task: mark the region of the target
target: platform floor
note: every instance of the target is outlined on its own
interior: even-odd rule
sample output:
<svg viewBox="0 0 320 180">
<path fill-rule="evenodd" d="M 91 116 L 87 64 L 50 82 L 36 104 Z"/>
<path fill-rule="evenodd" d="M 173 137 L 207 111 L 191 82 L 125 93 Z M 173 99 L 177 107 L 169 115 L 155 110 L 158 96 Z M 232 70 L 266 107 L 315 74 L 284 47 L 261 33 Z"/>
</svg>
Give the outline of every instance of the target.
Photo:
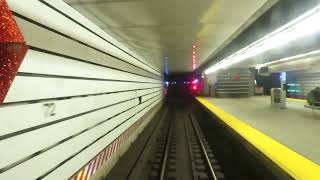
<svg viewBox="0 0 320 180">
<path fill-rule="evenodd" d="M 258 97 L 244 98 L 215 98 L 203 97 L 209 102 L 219 107 L 228 113 L 275 140 L 319 165 L 320 161 L 320 111 L 316 112 L 318 119 L 315 119 L 313 115 L 312 110 L 304 108 L 305 102 L 301 102 L 294 100 L 287 100 L 287 105 L 288 109 L 278 109 L 270 107 L 270 96 L 256 96 Z"/>
</svg>

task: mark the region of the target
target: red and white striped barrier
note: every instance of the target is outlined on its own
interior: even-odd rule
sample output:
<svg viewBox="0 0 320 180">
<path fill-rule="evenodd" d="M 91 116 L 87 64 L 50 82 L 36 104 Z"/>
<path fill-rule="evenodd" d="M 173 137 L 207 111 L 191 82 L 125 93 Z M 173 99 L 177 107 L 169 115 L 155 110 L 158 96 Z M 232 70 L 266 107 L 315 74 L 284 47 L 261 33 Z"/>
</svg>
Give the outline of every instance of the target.
<svg viewBox="0 0 320 180">
<path fill-rule="evenodd" d="M 121 146 L 131 135 L 138 128 L 142 122 L 142 120 L 139 120 L 133 125 L 129 128 L 117 138 L 110 144 L 101 152 L 94 158 L 84 167 L 73 176 L 73 180 L 88 180 L 102 165 L 108 161 Z"/>
</svg>

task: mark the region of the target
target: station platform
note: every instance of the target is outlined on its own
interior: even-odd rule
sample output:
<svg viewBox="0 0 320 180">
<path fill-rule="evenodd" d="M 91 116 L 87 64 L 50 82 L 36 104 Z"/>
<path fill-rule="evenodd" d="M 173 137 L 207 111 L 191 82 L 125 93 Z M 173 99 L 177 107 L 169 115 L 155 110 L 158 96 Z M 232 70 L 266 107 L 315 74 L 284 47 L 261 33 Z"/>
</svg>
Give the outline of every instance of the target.
<svg viewBox="0 0 320 180">
<path fill-rule="evenodd" d="M 223 98 L 197 97 L 197 100 L 210 111 L 216 115 L 219 119 L 229 126 L 235 131 L 289 174 L 296 179 L 320 179 L 320 143 L 319 139 L 320 135 L 320 119 L 315 118 L 312 110 L 303 107 L 306 101 L 294 99 L 287 99 L 287 109 L 270 108 L 270 96 L 259 96 L 247 98 Z M 320 112 L 314 112 L 319 114 Z"/>
</svg>

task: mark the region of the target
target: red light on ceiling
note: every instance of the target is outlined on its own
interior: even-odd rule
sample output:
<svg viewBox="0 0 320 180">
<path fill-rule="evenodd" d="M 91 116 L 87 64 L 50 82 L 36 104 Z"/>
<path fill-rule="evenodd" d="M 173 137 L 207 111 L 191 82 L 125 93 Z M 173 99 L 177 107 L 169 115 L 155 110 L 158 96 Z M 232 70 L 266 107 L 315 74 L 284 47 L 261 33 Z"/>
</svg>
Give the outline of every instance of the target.
<svg viewBox="0 0 320 180">
<path fill-rule="evenodd" d="M 196 66 L 196 46 L 194 43 L 192 46 L 193 50 L 192 51 L 192 69 L 195 70 Z"/>
<path fill-rule="evenodd" d="M 197 88 L 197 86 L 193 86 L 193 90 L 196 90 Z"/>
</svg>

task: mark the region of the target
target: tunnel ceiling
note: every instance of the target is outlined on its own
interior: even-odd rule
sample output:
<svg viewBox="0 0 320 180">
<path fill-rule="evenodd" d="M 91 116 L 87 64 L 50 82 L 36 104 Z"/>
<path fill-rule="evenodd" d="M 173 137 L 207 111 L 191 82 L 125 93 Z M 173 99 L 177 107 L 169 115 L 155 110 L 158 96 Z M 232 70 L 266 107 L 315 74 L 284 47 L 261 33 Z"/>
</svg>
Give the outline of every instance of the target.
<svg viewBox="0 0 320 180">
<path fill-rule="evenodd" d="M 66 0 L 64 1 L 130 49 L 134 52 L 142 57 L 151 64 L 159 68 L 163 67 L 164 58 L 168 56 L 168 69 L 172 72 L 181 72 L 192 71 L 192 45 L 196 44 L 197 60 L 197 68 L 220 50 L 250 24 L 278 0 L 243 0 L 239 1 L 231 0 Z"/>
</svg>

